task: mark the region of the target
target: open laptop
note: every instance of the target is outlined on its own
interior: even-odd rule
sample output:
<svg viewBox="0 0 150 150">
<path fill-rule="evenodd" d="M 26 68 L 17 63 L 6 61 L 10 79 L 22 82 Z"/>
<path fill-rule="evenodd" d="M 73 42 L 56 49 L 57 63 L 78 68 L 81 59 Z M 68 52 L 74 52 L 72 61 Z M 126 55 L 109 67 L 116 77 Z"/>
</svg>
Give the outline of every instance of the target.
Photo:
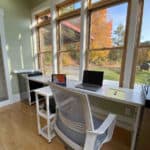
<svg viewBox="0 0 150 150">
<path fill-rule="evenodd" d="M 76 85 L 76 88 L 79 88 L 88 90 L 92 91 L 96 91 L 102 86 L 103 82 L 103 78 L 104 72 L 102 71 L 91 71 L 85 70 L 83 76 L 83 80 L 81 84 Z"/>
<path fill-rule="evenodd" d="M 59 85 L 64 86 L 66 86 L 66 74 L 52 74 L 52 82 Z"/>
</svg>

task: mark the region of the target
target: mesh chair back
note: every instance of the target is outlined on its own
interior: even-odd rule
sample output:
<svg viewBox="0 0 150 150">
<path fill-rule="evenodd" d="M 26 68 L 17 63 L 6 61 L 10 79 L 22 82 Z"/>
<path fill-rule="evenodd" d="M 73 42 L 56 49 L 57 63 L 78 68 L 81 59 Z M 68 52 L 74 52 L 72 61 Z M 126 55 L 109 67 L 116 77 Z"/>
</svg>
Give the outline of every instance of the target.
<svg viewBox="0 0 150 150">
<path fill-rule="evenodd" d="M 52 83 L 50 83 L 50 86 L 54 96 L 56 102 L 57 112 L 56 124 L 60 130 L 63 130 L 64 134 L 68 134 L 66 135 L 70 137 L 68 138 L 72 138 L 73 135 L 75 137 L 71 140 L 75 140 L 79 139 L 79 141 L 74 141 L 77 143 L 81 145 L 83 144 L 86 132 L 88 130 L 92 131 L 93 129 L 93 124 L 91 112 L 88 100 L 86 95 L 76 92 L 73 91 L 63 87 L 61 87 Z M 82 143 L 79 142 L 83 141 L 82 142 Z"/>
</svg>

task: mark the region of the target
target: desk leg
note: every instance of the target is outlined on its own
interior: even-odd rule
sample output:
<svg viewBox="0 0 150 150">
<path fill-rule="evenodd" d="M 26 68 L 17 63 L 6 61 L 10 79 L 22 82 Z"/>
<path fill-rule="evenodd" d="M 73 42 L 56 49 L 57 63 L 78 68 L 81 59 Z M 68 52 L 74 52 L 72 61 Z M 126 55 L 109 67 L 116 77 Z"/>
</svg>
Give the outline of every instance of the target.
<svg viewBox="0 0 150 150">
<path fill-rule="evenodd" d="M 37 115 L 37 119 L 38 133 L 40 134 L 41 129 L 40 120 L 40 116 L 38 115 L 39 109 L 39 100 L 37 92 L 36 95 L 36 107 Z"/>
<path fill-rule="evenodd" d="M 139 125 L 140 118 L 141 114 L 141 108 L 139 105 L 138 108 L 135 122 L 133 131 L 132 140 L 131 146 L 131 150 L 135 150 L 136 148 L 136 142 L 138 133 Z"/>
<path fill-rule="evenodd" d="M 48 142 L 51 142 L 51 138 L 50 127 L 50 118 L 49 120 L 50 116 L 49 105 L 49 96 L 46 96 L 46 100 L 47 112 L 47 128 L 48 138 Z"/>
</svg>

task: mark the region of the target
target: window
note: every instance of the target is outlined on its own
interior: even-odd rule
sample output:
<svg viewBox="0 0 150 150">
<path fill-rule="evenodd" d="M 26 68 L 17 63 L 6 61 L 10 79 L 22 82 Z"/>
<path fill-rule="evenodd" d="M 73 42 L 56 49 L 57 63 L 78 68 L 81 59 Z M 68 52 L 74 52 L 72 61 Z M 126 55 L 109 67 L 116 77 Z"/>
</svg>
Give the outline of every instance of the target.
<svg viewBox="0 0 150 150">
<path fill-rule="evenodd" d="M 58 20 L 59 24 L 59 42 L 58 59 L 58 63 L 59 73 L 63 73 L 67 75 L 67 78 L 72 79 L 78 80 L 79 78 L 79 74 L 80 56 L 80 15 L 79 17 L 80 13 L 79 11 L 78 14 L 74 15 L 74 11 L 71 10 L 72 15 L 68 17 L 68 16 L 62 19 L 59 18 Z M 79 2 L 76 3 L 71 3 L 69 6 L 74 6 L 75 4 L 77 8 L 81 7 Z M 68 4 L 67 7 L 63 6 L 63 10 L 66 10 L 64 9 L 69 7 L 68 6 Z M 59 9 L 62 10 L 62 8 Z M 61 18 L 61 13 L 60 16 Z M 67 10 L 68 12 L 68 9 Z"/>
<path fill-rule="evenodd" d="M 122 59 L 123 51 L 125 48 L 125 37 L 127 20 L 128 4 L 129 3 L 125 2 L 120 4 L 110 5 L 103 7 L 98 8 L 90 9 L 90 28 L 89 43 L 89 47 L 87 61 L 87 68 L 90 70 L 97 70 L 104 71 L 104 78 L 110 80 L 119 80 L 120 76 Z"/>
<path fill-rule="evenodd" d="M 90 3 L 91 5 L 99 2 L 104 2 L 102 1 L 106 2 L 106 0 L 91 0 Z"/>
<path fill-rule="evenodd" d="M 39 67 L 40 69 L 43 73 L 48 75 L 48 74 L 52 73 L 52 47 L 51 40 L 52 42 L 51 35 L 51 27 L 50 20 L 51 16 L 50 15 L 50 11 L 48 10 L 46 11 L 41 13 L 37 15 L 36 14 L 37 26 L 37 33 L 38 49 L 38 59 Z"/>
<path fill-rule="evenodd" d="M 136 69 L 135 81 L 137 84 L 141 84 L 149 82 L 148 81 L 149 78 L 150 80 L 150 29 L 149 31 L 150 24 L 149 15 L 150 1 L 148 0 L 142 0 L 144 1 L 144 5 L 143 14 L 142 23 L 140 39 L 138 50 L 138 56 L 137 60 Z M 150 82 L 148 83 L 149 85 L 150 83 Z"/>
<path fill-rule="evenodd" d="M 59 15 L 59 16 L 72 12 L 76 10 L 79 10 L 81 7 L 81 1 L 77 1 L 74 3 L 70 3 L 67 5 L 57 7 L 59 6 L 56 7 L 59 9 L 58 11 Z"/>
</svg>

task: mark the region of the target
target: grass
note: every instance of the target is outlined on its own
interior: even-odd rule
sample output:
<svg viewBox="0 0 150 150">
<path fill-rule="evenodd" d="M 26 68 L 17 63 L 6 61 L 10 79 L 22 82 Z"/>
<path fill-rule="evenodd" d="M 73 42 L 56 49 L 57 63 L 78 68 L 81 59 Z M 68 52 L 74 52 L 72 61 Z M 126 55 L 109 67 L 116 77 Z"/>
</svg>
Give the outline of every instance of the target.
<svg viewBox="0 0 150 150">
<path fill-rule="evenodd" d="M 92 66 L 88 69 L 99 71 L 104 71 L 104 79 L 111 80 L 119 81 L 120 73 L 119 69 L 117 68 L 109 68 L 97 66 Z M 140 84 L 145 83 L 145 81 L 149 78 L 150 80 L 150 71 L 146 71 L 138 70 L 137 72 L 136 70 L 135 83 Z M 70 66 L 72 67 L 63 67 L 63 72 L 70 75 L 74 76 L 75 80 L 77 78 L 79 71 L 79 67 L 75 66 Z M 44 69 L 48 70 L 50 69 L 46 68 Z"/>
<path fill-rule="evenodd" d="M 114 80 L 119 81 L 120 73 L 118 69 L 104 68 L 96 66 L 93 67 L 92 65 L 92 70 L 103 71 L 104 71 L 104 78 L 108 80 Z M 139 84 L 144 83 L 145 83 L 145 82 L 149 77 L 150 79 L 150 71 L 146 71 L 138 70 L 136 73 L 135 79 L 135 83 Z"/>
<path fill-rule="evenodd" d="M 110 80 L 114 80 L 118 81 L 119 79 L 120 74 L 119 71 L 118 71 L 114 69 L 103 68 L 101 67 L 96 66 L 92 67 L 92 70 L 100 71 L 104 71 L 104 78 Z"/>
<path fill-rule="evenodd" d="M 140 70 L 136 72 L 136 76 L 135 81 L 137 83 L 145 83 L 146 80 L 150 78 L 150 71 L 140 71 Z"/>
</svg>

